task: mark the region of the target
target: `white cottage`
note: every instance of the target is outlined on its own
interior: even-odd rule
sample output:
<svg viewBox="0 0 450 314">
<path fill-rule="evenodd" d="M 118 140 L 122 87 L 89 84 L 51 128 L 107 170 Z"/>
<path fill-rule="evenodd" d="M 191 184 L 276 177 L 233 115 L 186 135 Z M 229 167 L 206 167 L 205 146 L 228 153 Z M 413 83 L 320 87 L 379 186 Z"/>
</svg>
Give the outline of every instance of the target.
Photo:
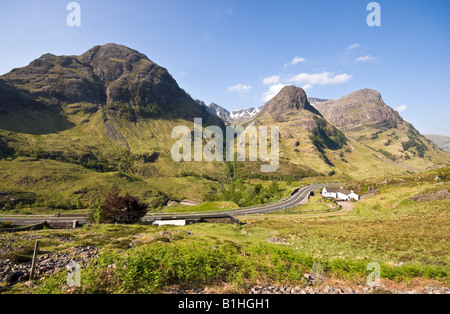
<svg viewBox="0 0 450 314">
<path fill-rule="evenodd" d="M 322 190 L 322 195 L 327 198 L 333 198 L 345 201 L 359 201 L 359 195 L 358 195 L 353 191 L 349 191 L 340 187 L 324 187 L 323 192 Z"/>
</svg>

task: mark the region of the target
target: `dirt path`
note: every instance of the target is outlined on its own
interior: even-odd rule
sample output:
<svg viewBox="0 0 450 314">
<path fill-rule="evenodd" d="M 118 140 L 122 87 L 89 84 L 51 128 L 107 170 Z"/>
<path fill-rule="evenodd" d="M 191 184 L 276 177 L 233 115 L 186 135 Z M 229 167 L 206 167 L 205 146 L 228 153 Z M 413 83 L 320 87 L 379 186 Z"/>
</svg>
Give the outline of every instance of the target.
<svg viewBox="0 0 450 314">
<path fill-rule="evenodd" d="M 351 202 L 338 202 L 338 204 L 342 206 L 342 210 L 336 212 L 326 213 L 319 213 L 303 214 L 298 216 L 298 217 L 309 218 L 323 217 L 336 216 L 342 216 L 352 211 L 355 207 L 355 203 Z"/>
<path fill-rule="evenodd" d="M 338 213 L 342 215 L 351 211 L 356 207 L 355 203 L 351 202 L 339 202 L 337 203 L 343 207 L 343 208 L 341 212 Z"/>
</svg>

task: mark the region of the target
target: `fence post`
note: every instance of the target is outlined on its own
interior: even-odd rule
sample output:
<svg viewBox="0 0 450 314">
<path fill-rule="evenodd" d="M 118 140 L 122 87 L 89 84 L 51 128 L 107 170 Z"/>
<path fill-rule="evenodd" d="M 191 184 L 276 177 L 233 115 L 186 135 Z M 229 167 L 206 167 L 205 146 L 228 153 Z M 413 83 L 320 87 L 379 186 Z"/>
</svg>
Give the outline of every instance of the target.
<svg viewBox="0 0 450 314">
<path fill-rule="evenodd" d="M 32 265 L 30 275 L 30 279 L 31 281 L 34 277 L 36 261 L 39 248 L 39 240 L 36 240 L 35 246 L 34 249 L 33 257 L 32 261 Z"/>
</svg>

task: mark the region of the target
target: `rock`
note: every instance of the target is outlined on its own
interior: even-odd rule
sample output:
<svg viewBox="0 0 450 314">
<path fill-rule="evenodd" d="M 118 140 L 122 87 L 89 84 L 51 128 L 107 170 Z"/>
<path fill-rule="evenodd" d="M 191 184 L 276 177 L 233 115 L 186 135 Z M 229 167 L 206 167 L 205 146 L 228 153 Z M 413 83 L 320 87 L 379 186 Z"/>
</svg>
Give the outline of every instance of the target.
<svg viewBox="0 0 450 314">
<path fill-rule="evenodd" d="M 275 244 L 280 244 L 289 245 L 289 244 L 286 240 L 276 237 L 271 237 L 265 240 L 267 241 L 267 242 Z"/>
<path fill-rule="evenodd" d="M 8 285 L 12 285 L 16 284 L 19 280 L 25 273 L 21 271 L 15 271 L 17 272 L 13 272 L 6 277 L 6 281 Z"/>
<path fill-rule="evenodd" d="M 65 269 L 66 266 L 73 260 L 81 266 L 84 267 L 88 266 L 98 255 L 98 249 L 94 247 L 88 247 L 84 248 L 75 248 L 69 253 L 56 253 L 52 255 L 46 254 L 38 257 L 36 264 L 36 275 L 40 277 L 53 274 Z M 8 260 L 7 260 L 0 263 L 0 280 L 5 280 L 8 284 L 13 285 L 18 282 L 26 282 L 29 278 L 29 273 L 31 266 L 31 262 L 14 265 Z"/>
<path fill-rule="evenodd" d="M 30 280 L 25 282 L 25 286 L 29 287 L 27 288 L 32 288 L 34 286 L 34 282 Z"/>
</svg>

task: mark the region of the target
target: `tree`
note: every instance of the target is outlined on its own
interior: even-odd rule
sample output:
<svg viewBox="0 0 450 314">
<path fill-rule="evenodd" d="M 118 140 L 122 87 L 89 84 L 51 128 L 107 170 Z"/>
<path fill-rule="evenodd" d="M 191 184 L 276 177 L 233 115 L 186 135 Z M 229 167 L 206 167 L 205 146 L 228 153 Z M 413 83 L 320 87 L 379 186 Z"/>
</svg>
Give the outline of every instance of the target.
<svg viewBox="0 0 450 314">
<path fill-rule="evenodd" d="M 139 199 L 128 194 L 128 193 L 124 196 L 120 196 L 120 191 L 118 187 L 113 187 L 112 191 L 106 196 L 105 203 L 101 208 L 103 213 L 104 219 L 104 223 L 134 224 L 140 221 L 146 214 L 148 209 L 148 205 L 141 203 Z"/>
<path fill-rule="evenodd" d="M 104 221 L 105 220 L 103 210 L 101 205 L 99 205 L 95 207 L 90 209 L 87 216 L 87 219 L 89 223 L 98 224 L 102 224 Z"/>
<path fill-rule="evenodd" d="M 76 206 L 78 210 L 79 209 L 83 209 L 85 207 L 80 199 L 78 199 L 77 202 Z"/>
<path fill-rule="evenodd" d="M 275 181 L 271 181 L 273 182 L 269 185 L 268 190 L 269 193 L 271 197 L 276 196 L 276 195 L 280 190 L 277 182 Z"/>
<path fill-rule="evenodd" d="M 450 178 L 450 167 L 447 167 L 439 169 L 437 171 L 439 178 L 443 181 L 448 181 Z"/>
</svg>

